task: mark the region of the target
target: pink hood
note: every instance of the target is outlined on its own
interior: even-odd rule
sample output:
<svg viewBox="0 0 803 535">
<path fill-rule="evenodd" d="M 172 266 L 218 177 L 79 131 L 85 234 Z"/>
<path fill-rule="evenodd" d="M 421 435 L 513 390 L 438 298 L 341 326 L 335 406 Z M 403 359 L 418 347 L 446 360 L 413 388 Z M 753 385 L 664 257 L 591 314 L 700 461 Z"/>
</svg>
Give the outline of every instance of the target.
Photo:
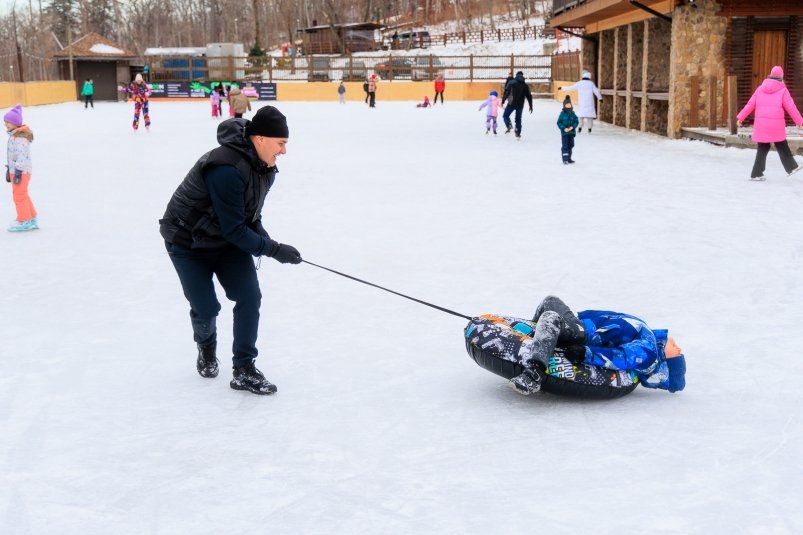
<svg viewBox="0 0 803 535">
<path fill-rule="evenodd" d="M 480 109 L 487 107 L 486 114 L 487 116 L 498 117 L 498 110 L 501 102 L 499 98 L 496 96 L 491 95 L 482 105 L 481 103 Z"/>
<path fill-rule="evenodd" d="M 755 111 L 754 128 L 752 138 L 755 142 L 761 143 L 778 142 L 786 139 L 786 128 L 785 113 L 789 115 L 797 126 L 803 125 L 803 119 L 792 98 L 786 86 L 780 81 L 768 78 L 759 86 L 749 101 L 737 116 L 738 121 L 742 121 Z"/>
</svg>

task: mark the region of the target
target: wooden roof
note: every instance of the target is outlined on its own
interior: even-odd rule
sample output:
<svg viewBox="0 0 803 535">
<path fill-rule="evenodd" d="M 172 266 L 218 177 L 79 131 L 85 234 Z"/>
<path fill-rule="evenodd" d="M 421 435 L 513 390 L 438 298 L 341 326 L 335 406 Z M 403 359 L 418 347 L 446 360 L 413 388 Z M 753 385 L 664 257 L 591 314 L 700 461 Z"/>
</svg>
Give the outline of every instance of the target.
<svg viewBox="0 0 803 535">
<path fill-rule="evenodd" d="M 134 59 L 138 58 L 138 54 L 121 46 L 114 42 L 94 32 L 90 32 L 72 43 L 67 47 L 52 54 L 53 58 L 59 60 L 69 58 L 71 52 L 74 60 L 104 60 L 127 59 Z"/>
</svg>

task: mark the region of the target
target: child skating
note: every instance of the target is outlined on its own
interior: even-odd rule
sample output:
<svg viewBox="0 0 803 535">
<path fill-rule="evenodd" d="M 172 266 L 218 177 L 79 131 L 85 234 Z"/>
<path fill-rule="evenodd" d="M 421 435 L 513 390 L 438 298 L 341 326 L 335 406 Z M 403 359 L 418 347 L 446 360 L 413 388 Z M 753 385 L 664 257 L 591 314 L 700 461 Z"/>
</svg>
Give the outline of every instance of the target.
<svg viewBox="0 0 803 535">
<path fill-rule="evenodd" d="M 210 92 L 211 117 L 216 118 L 219 116 L 220 101 L 220 97 L 218 93 L 214 90 Z"/>
<path fill-rule="evenodd" d="M 567 95 L 563 102 L 563 108 L 557 120 L 557 125 L 561 131 L 562 145 L 561 154 L 562 152 L 562 159 L 564 164 L 572 164 L 576 162 L 572 159 L 572 152 L 574 145 L 574 141 L 579 120 L 573 109 L 571 98 Z"/>
<path fill-rule="evenodd" d="M 498 111 L 501 106 L 497 91 L 491 91 L 487 100 L 480 105 L 479 110 L 481 111 L 483 108 L 487 108 L 486 113 L 486 119 L 485 123 L 487 135 L 493 129 L 493 134 L 497 135 L 497 125 Z"/>
<path fill-rule="evenodd" d="M 129 93 L 131 94 L 135 104 L 133 121 L 132 126 L 135 132 L 139 129 L 140 113 L 142 113 L 146 130 L 149 131 L 151 122 L 149 114 L 149 99 L 151 92 L 149 86 L 145 83 L 141 74 L 137 73 L 134 81 L 129 87 Z"/>
<path fill-rule="evenodd" d="M 12 183 L 12 191 L 16 212 L 16 218 L 6 230 L 13 232 L 18 232 L 38 229 L 37 213 L 28 193 L 28 186 L 30 182 L 32 167 L 30 146 L 33 140 L 33 134 L 29 127 L 23 123 L 22 107 L 18 104 L 4 115 L 4 123 L 9 136 L 7 151 L 7 158 L 6 181 Z"/>
</svg>

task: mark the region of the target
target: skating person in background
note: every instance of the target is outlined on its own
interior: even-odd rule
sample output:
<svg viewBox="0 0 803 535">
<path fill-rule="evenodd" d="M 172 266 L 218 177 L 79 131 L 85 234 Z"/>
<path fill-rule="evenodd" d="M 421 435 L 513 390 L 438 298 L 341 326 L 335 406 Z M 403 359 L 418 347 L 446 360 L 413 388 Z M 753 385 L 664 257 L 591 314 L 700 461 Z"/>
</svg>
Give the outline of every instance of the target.
<svg viewBox="0 0 803 535">
<path fill-rule="evenodd" d="M 222 102 L 226 97 L 225 90 L 222 83 L 218 83 L 214 90 L 218 93 L 219 98 L 218 111 L 220 116 L 223 116 L 222 106 Z"/>
<path fill-rule="evenodd" d="M 786 128 L 785 113 L 789 114 L 797 128 L 803 127 L 803 119 L 790 94 L 783 82 L 784 73 L 782 67 L 776 66 L 771 69 L 770 76 L 762 82 L 743 109 L 737 114 L 737 123 L 740 127 L 743 122 L 751 113 L 755 112 L 755 117 L 752 138 L 758 145 L 757 152 L 751 175 L 751 180 L 766 180 L 764 173 L 766 166 L 766 159 L 770 146 L 774 143 L 786 172 L 790 175 L 800 170 L 801 166 L 796 162 L 786 139 Z"/>
<path fill-rule="evenodd" d="M 529 105 L 529 113 L 533 112 L 532 95 L 530 89 L 526 82 L 522 71 L 518 71 L 514 79 L 507 84 L 502 100 L 503 107 L 508 101 L 503 117 L 506 128 L 505 134 L 510 133 L 512 126 L 510 116 L 515 110 L 515 136 L 520 139 L 522 127 L 522 116 L 525 98 Z"/>
<path fill-rule="evenodd" d="M 338 98 L 340 104 L 345 104 L 346 101 L 345 98 L 346 89 L 342 81 L 341 81 L 337 89 Z"/>
<path fill-rule="evenodd" d="M 244 95 L 240 89 L 236 87 L 232 87 L 229 93 L 229 104 L 235 118 L 242 118 L 246 111 L 251 111 L 251 106 L 248 97 Z"/>
<path fill-rule="evenodd" d="M 442 73 L 439 72 L 434 82 L 435 98 L 434 96 L 433 104 L 436 104 L 440 95 L 441 104 L 444 104 L 443 95 L 445 89 L 446 83 Z"/>
<path fill-rule="evenodd" d="M 235 117 L 235 112 L 233 107 L 232 106 L 231 97 L 231 93 L 233 86 L 230 84 L 225 86 L 225 91 L 226 99 L 229 109 L 229 117 Z"/>
<path fill-rule="evenodd" d="M 479 108 L 480 112 L 483 108 L 487 108 L 485 124 L 486 128 L 486 135 L 492 129 L 495 136 L 497 133 L 497 124 L 498 110 L 500 106 L 500 102 L 497 91 L 491 90 L 488 99 L 481 104 Z"/>
<path fill-rule="evenodd" d="M 8 231 L 15 232 L 25 231 L 38 229 L 37 213 L 28 193 L 28 187 L 30 182 L 32 169 L 31 150 L 30 146 L 33 140 L 33 134 L 29 127 L 23 123 L 22 107 L 19 104 L 4 114 L 4 124 L 9 136 L 7 151 L 6 181 L 12 183 L 12 193 L 16 211 L 16 220 L 8 227 Z"/>
<path fill-rule="evenodd" d="M 596 117 L 596 108 L 594 98 L 600 101 L 602 100 L 602 94 L 595 84 L 591 79 L 591 73 L 587 71 L 583 71 L 581 80 L 570 86 L 562 87 L 558 87 L 559 90 L 568 91 L 578 91 L 578 107 L 576 112 L 580 121 L 578 132 L 582 132 L 583 127 L 587 127 L 589 133 L 591 133 L 593 126 L 593 122 Z"/>
<path fill-rule="evenodd" d="M 363 84 L 363 89 L 365 93 L 365 103 L 368 104 L 370 95 L 369 90 L 369 79 L 366 79 Z"/>
<path fill-rule="evenodd" d="M 220 310 L 213 283 L 214 274 L 230 300 L 235 302 L 233 313 L 233 377 L 230 388 L 261 394 L 271 394 L 278 391 L 255 366 L 261 295 L 253 257 L 269 256 L 282 263 L 299 264 L 302 258 L 295 248 L 271 239 L 261 221 L 263 204 L 275 178 L 277 156 L 285 154 L 289 133 L 285 116 L 272 106 L 265 106 L 257 111 L 252 121 L 237 118 L 224 120 L 217 128 L 218 147 L 200 157 L 174 193 L 160 222 L 160 231 L 190 307 L 190 315 L 195 341 L 198 345 L 197 370 L 202 377 L 212 378 L 218 375 L 216 318 Z"/>
<path fill-rule="evenodd" d="M 215 118 L 219 117 L 219 113 L 220 97 L 216 90 L 211 90 L 210 93 L 211 115 L 214 119 Z"/>
<path fill-rule="evenodd" d="M 424 99 L 422 103 L 415 104 L 417 108 L 426 108 L 431 107 L 431 103 L 428 97 L 425 94 Z"/>
<path fill-rule="evenodd" d="M 82 90 L 80 95 L 84 97 L 85 105 L 86 110 L 90 104 L 92 108 L 94 108 L 93 97 L 94 91 L 93 82 L 91 79 L 87 79 L 83 85 Z"/>
<path fill-rule="evenodd" d="M 562 147 L 561 148 L 562 159 L 564 164 L 572 164 L 576 162 L 572 159 L 572 153 L 574 145 L 574 141 L 579 120 L 573 109 L 571 99 L 567 94 L 563 102 L 563 107 L 557 121 L 557 125 L 561 132 Z"/>
<path fill-rule="evenodd" d="M 510 386 L 523 395 L 528 395 L 539 391 L 546 366 L 556 347 L 564 348 L 567 359 L 613 370 L 627 370 L 636 372 L 642 385 L 648 388 L 668 390 L 673 393 L 684 389 L 686 368 L 685 359 L 680 348 L 666 330 L 651 330 L 644 321 L 634 316 L 617 312 L 593 310 L 582 311 L 576 316 L 562 300 L 553 296 L 547 296 L 538 307 L 533 318 L 536 323 L 531 354 L 523 357 L 520 363 L 526 371 L 511 380 Z"/>
<path fill-rule="evenodd" d="M 149 97 L 151 93 L 149 86 L 145 83 L 141 74 L 137 73 L 134 81 L 129 87 L 129 92 L 134 100 L 135 106 L 134 111 L 133 130 L 138 131 L 141 112 L 143 115 L 146 130 L 149 130 L 151 122 L 149 114 Z"/>
<path fill-rule="evenodd" d="M 376 96 L 376 92 L 378 87 L 378 77 L 375 73 L 370 76 L 368 83 L 369 107 L 375 107 Z"/>
</svg>

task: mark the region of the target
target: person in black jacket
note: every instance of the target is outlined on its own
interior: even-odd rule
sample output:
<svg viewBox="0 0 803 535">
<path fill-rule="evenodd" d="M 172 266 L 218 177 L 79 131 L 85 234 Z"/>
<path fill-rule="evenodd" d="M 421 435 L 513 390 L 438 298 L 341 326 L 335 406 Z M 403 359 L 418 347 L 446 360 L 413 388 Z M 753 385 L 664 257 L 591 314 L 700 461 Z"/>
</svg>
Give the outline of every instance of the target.
<svg viewBox="0 0 803 535">
<path fill-rule="evenodd" d="M 261 394 L 274 394 L 278 389 L 254 366 L 261 296 L 253 257 L 269 256 L 282 263 L 298 264 L 302 260 L 297 248 L 272 240 L 261 221 L 261 212 L 267 194 L 275 179 L 277 157 L 286 153 L 289 132 L 285 116 L 272 106 L 265 106 L 256 113 L 252 121 L 240 118 L 229 119 L 218 125 L 217 138 L 220 146 L 201 156 L 175 191 L 160 222 L 160 231 L 190 307 L 190 315 L 195 341 L 198 345 L 197 370 L 202 377 L 212 378 L 218 375 L 216 318 L 220 310 L 213 283 L 214 274 L 229 299 L 235 302 L 233 313 L 233 377 L 230 388 Z"/>
<path fill-rule="evenodd" d="M 529 86 L 525 83 L 525 78 L 522 71 L 518 71 L 514 79 L 506 84 L 502 100 L 503 106 L 507 100 L 508 104 L 503 115 L 503 119 L 506 126 L 506 134 L 510 132 L 512 127 L 511 123 L 510 116 L 514 111 L 516 112 L 515 121 L 515 134 L 517 138 L 521 137 L 522 124 L 521 119 L 525 98 L 529 105 L 529 113 L 533 112 L 532 95 Z"/>
</svg>

